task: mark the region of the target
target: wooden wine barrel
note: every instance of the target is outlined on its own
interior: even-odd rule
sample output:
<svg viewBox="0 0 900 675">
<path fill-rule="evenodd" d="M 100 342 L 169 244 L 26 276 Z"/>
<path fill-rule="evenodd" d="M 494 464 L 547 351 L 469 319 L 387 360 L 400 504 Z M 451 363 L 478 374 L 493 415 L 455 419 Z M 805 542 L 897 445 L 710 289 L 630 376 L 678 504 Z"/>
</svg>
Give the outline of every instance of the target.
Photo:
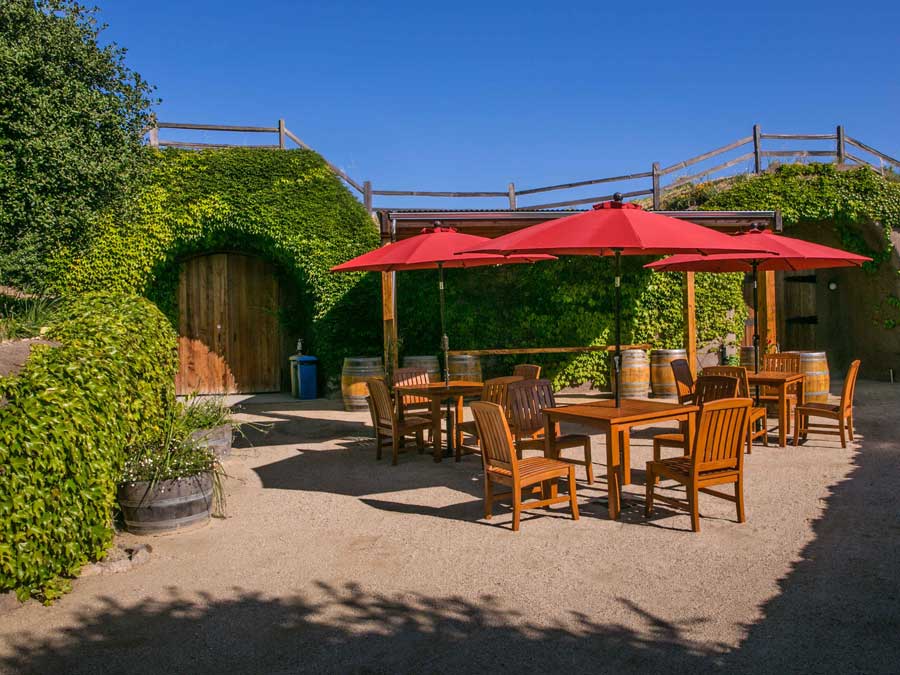
<svg viewBox="0 0 900 675">
<path fill-rule="evenodd" d="M 462 380 L 478 382 L 482 382 L 482 375 L 480 359 L 478 356 L 468 355 L 451 355 L 449 358 L 449 368 L 450 380 Z"/>
<path fill-rule="evenodd" d="M 650 389 L 650 362 L 646 352 L 640 349 L 627 349 L 622 352 L 620 369 L 621 373 L 621 384 L 620 395 L 624 398 L 637 398 L 646 397 Z M 613 391 L 615 391 L 616 381 L 616 376 L 612 361 L 612 354 L 610 357 Z"/>
<path fill-rule="evenodd" d="M 420 356 L 405 356 L 403 360 L 403 367 L 412 367 L 427 370 L 430 382 L 439 382 L 441 379 L 441 370 L 439 361 L 437 357 L 432 355 L 422 355 Z"/>
<path fill-rule="evenodd" d="M 650 366 L 650 379 L 651 389 L 653 397 L 670 398 L 676 398 L 677 392 L 673 372 L 670 364 L 674 360 L 687 358 L 686 349 L 656 349 L 651 351 Z"/>
<path fill-rule="evenodd" d="M 381 357 L 347 357 L 344 361 L 341 380 L 341 386 L 345 411 L 368 411 L 368 405 L 366 401 L 368 394 L 365 379 L 373 377 L 385 378 Z"/>
<path fill-rule="evenodd" d="M 180 529 L 207 522 L 210 517 L 213 499 L 213 477 L 211 471 L 194 476 L 181 479 L 160 481 L 152 487 L 150 482 L 140 481 L 119 486 L 117 493 L 119 503 L 122 510 L 127 530 L 135 534 L 153 534 Z"/>
<path fill-rule="evenodd" d="M 748 369 L 749 372 L 755 372 L 755 359 L 753 346 L 742 346 L 740 349 L 740 365 Z M 760 363 L 762 359 L 762 355 L 760 353 Z"/>
<path fill-rule="evenodd" d="M 830 376 L 826 352 L 804 351 L 799 351 L 801 362 L 801 371 L 804 375 L 805 397 L 807 402 L 827 402 L 830 388 Z"/>
</svg>

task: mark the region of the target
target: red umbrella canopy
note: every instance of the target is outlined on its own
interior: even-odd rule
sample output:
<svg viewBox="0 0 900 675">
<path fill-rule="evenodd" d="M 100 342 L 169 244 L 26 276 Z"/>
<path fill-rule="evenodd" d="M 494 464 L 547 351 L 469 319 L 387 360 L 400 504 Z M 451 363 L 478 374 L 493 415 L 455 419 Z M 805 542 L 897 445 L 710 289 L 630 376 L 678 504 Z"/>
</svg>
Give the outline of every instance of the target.
<svg viewBox="0 0 900 675">
<path fill-rule="evenodd" d="M 618 201 L 609 201 L 594 205 L 592 210 L 539 224 L 491 240 L 483 247 L 473 247 L 469 252 L 510 254 L 547 253 L 555 255 L 612 255 L 617 251 L 624 255 L 662 255 L 672 253 L 718 253 L 754 250 L 752 242 L 739 242 L 727 235 L 690 222 L 646 211 L 637 204 Z"/>
<path fill-rule="evenodd" d="M 373 250 L 344 263 L 331 268 L 331 272 L 372 271 L 389 271 L 433 269 L 439 265 L 449 268 L 472 267 L 513 263 L 522 263 L 553 259 L 553 256 L 537 254 L 505 257 L 501 255 L 478 253 L 459 253 L 465 250 L 486 244 L 491 239 L 460 233 L 452 228 L 437 227 L 423 229 L 420 234 Z"/>
<path fill-rule="evenodd" d="M 753 242 L 753 248 L 769 250 L 769 254 L 753 254 L 743 253 L 702 256 L 697 255 L 681 254 L 648 264 L 644 267 L 661 271 L 752 272 L 754 263 L 759 271 L 785 271 L 860 266 L 871 258 L 822 245 L 761 230 L 752 230 L 732 236 L 733 241 Z"/>
</svg>

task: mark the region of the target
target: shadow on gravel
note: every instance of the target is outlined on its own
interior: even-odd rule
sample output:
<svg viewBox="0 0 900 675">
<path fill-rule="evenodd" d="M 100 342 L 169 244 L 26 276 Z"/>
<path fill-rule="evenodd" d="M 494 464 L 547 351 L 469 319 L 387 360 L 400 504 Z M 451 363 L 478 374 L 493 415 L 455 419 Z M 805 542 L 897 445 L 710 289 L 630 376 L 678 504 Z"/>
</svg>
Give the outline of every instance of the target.
<svg viewBox="0 0 900 675">
<path fill-rule="evenodd" d="M 336 587 L 319 583 L 324 599 L 313 603 L 299 596 L 273 599 L 236 590 L 236 597 L 226 600 L 181 595 L 174 589 L 166 601 L 149 601 L 136 606 L 124 606 L 109 598 L 102 598 L 103 608 L 80 617 L 77 625 L 45 641 L 24 634 L 15 643 L 15 655 L 0 662 L 0 667 L 16 673 L 153 673 L 208 672 L 231 673 L 294 672 L 385 673 L 539 672 L 546 671 L 616 672 L 642 670 L 671 673 L 693 671 L 710 665 L 709 658 L 721 654 L 721 647 L 709 646 L 705 653 L 692 652 L 681 634 L 697 620 L 686 620 L 681 626 L 666 622 L 622 599 L 618 601 L 642 617 L 645 627 L 641 634 L 619 625 L 601 625 L 582 615 L 561 613 L 563 623 L 542 626 L 524 615 L 500 608 L 489 595 L 475 603 L 456 597 L 431 598 L 409 593 L 387 594 L 371 593 L 352 584 Z"/>
</svg>

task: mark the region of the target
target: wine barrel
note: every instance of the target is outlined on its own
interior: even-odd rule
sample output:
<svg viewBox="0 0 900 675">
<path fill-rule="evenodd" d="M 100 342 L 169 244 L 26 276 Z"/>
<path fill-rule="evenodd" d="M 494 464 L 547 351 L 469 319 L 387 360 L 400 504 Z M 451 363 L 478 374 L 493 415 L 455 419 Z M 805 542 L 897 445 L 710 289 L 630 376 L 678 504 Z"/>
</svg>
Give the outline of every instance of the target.
<svg viewBox="0 0 900 675">
<path fill-rule="evenodd" d="M 639 349 L 627 349 L 622 351 L 620 368 L 621 374 L 621 383 L 620 396 L 624 398 L 639 398 L 647 396 L 650 389 L 650 364 L 646 351 Z M 610 355 L 613 392 L 616 386 L 616 374 L 612 362 L 613 355 Z"/>
<path fill-rule="evenodd" d="M 365 380 L 372 377 L 384 378 L 384 373 L 381 357 L 347 357 L 344 361 L 341 380 L 342 393 L 345 411 L 365 411 L 369 409 L 366 400 L 368 391 Z"/>
<path fill-rule="evenodd" d="M 650 368 L 650 380 L 653 397 L 672 398 L 678 396 L 673 373 L 670 363 L 674 360 L 687 358 L 686 349 L 656 349 L 651 351 Z"/>
<path fill-rule="evenodd" d="M 826 352 L 804 351 L 799 351 L 801 362 L 801 371 L 805 377 L 804 385 L 805 389 L 805 397 L 807 402 L 819 402 L 823 403 L 828 401 L 830 385 L 830 376 Z"/>
<path fill-rule="evenodd" d="M 427 370 L 430 382 L 439 382 L 441 379 L 441 370 L 438 358 L 432 355 L 423 355 L 419 356 L 404 356 L 403 363 L 403 367 L 412 367 Z"/>
<path fill-rule="evenodd" d="M 740 349 L 740 365 L 748 369 L 749 372 L 755 372 L 755 363 L 754 346 L 742 346 Z M 760 354 L 760 363 L 762 359 L 762 354 Z"/>
<path fill-rule="evenodd" d="M 480 359 L 478 356 L 468 355 L 451 355 L 449 358 L 449 368 L 450 380 L 462 380 L 478 382 L 482 382 L 482 375 Z"/>
<path fill-rule="evenodd" d="M 191 477 L 160 481 L 154 485 L 147 481 L 141 481 L 120 485 L 117 492 L 118 500 L 123 513 L 126 529 L 133 534 L 153 534 L 171 531 L 207 522 L 210 517 L 213 499 L 213 477 L 211 472 L 206 472 Z"/>
<path fill-rule="evenodd" d="M 233 431 L 235 430 L 231 424 L 225 424 L 216 427 L 197 430 L 191 433 L 191 439 L 200 444 L 204 445 L 216 455 L 220 459 L 228 456 L 232 449 Z"/>
</svg>

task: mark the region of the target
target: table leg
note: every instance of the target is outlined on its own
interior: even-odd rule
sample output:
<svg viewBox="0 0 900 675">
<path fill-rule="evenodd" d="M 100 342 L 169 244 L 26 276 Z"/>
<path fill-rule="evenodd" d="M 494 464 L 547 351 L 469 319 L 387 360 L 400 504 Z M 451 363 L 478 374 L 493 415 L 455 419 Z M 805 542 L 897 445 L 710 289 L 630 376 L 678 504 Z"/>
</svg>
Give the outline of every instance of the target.
<svg viewBox="0 0 900 675">
<path fill-rule="evenodd" d="M 787 385 L 783 383 L 779 388 L 779 397 L 778 401 L 779 411 L 779 445 L 785 448 L 788 429 L 787 398 Z"/>
<path fill-rule="evenodd" d="M 435 462 L 442 462 L 443 450 L 441 436 L 441 402 L 439 398 L 432 398 L 431 403 L 432 429 L 433 457 Z"/>
<path fill-rule="evenodd" d="M 554 450 L 556 445 L 557 431 L 557 424 L 552 420 L 550 416 L 545 414 L 544 417 L 544 456 L 548 458 L 556 458 Z"/>
<path fill-rule="evenodd" d="M 456 403 L 456 414 L 454 431 L 455 435 L 455 447 L 457 448 L 456 461 L 459 461 L 461 457 L 461 450 L 463 442 L 463 436 L 459 426 L 463 422 L 464 406 L 463 396 L 458 396 Z"/>
<path fill-rule="evenodd" d="M 623 428 L 619 433 L 619 440 L 621 456 L 621 473 L 622 485 L 631 484 L 630 442 L 630 428 Z"/>
<path fill-rule="evenodd" d="M 608 504 L 608 512 L 610 519 L 615 520 L 619 517 L 620 509 L 620 473 L 619 457 L 620 453 L 619 440 L 619 429 L 616 427 L 611 427 L 606 435 L 607 457 Z"/>
</svg>

